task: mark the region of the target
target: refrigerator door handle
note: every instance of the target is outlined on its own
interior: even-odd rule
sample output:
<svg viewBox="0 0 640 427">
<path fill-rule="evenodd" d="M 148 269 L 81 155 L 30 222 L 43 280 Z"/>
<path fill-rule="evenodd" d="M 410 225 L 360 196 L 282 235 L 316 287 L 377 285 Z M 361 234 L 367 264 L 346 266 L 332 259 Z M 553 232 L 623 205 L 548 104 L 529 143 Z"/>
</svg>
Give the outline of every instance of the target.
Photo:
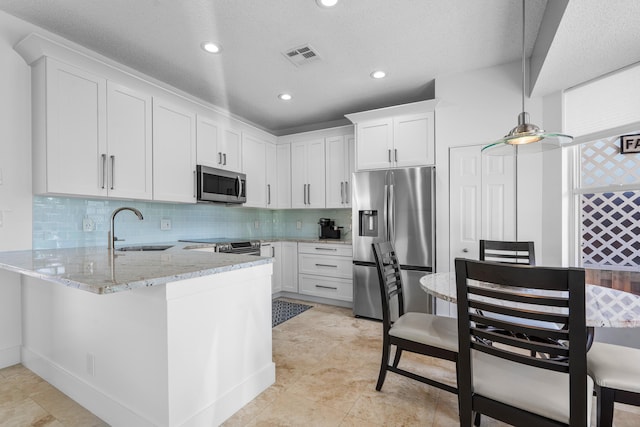
<svg viewBox="0 0 640 427">
<path fill-rule="evenodd" d="M 395 202 L 394 187 L 395 187 L 392 183 L 389 187 L 389 233 L 391 242 L 395 243 Z"/>
<path fill-rule="evenodd" d="M 389 224 L 389 214 L 388 216 L 389 208 L 389 187 L 386 183 L 384 186 L 384 205 L 383 210 L 385 229 L 386 236 L 385 237 L 387 241 L 390 241 Z"/>
</svg>

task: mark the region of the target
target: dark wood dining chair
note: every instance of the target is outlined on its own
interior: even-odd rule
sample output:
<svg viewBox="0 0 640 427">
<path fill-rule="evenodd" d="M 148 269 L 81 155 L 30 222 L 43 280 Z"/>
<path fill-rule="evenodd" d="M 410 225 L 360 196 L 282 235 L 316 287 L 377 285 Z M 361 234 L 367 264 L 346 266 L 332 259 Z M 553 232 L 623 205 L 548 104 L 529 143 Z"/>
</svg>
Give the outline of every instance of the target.
<svg viewBox="0 0 640 427">
<path fill-rule="evenodd" d="M 536 265 L 534 245 L 534 241 L 507 241 L 485 240 L 480 240 L 479 245 L 479 257 L 481 261 L 493 261 L 497 262 Z"/>
<path fill-rule="evenodd" d="M 458 344 L 456 319 L 432 314 L 404 311 L 403 288 L 400 267 L 394 248 L 390 242 L 373 243 L 372 246 L 377 268 L 383 309 L 383 348 L 381 364 L 376 390 L 381 391 L 388 370 L 392 372 L 453 393 L 457 393 L 457 388 L 448 384 L 425 377 L 398 367 L 403 351 L 407 351 L 446 360 L 457 363 L 457 350 Z M 392 315 L 392 305 L 397 305 L 398 318 L 393 322 Z M 389 362 L 392 345 L 396 347 L 395 356 L 392 365 Z"/>
<path fill-rule="evenodd" d="M 571 268 L 549 268 L 460 259 L 455 259 L 457 296 L 459 348 L 458 362 L 460 426 L 470 426 L 479 413 L 510 424 L 522 426 L 586 426 L 590 412 L 594 382 L 587 374 L 584 270 Z M 529 326 L 526 319 L 567 325 L 567 329 L 560 329 Z M 476 327 L 477 323 L 513 332 L 507 335 Z M 540 342 L 518 338 L 522 334 L 534 334 L 550 341 Z M 497 320 L 486 313 L 492 313 L 510 316 L 511 321 Z M 546 356 L 541 358 L 530 356 L 532 351 Z M 478 282 L 487 282 L 496 286 L 479 286 Z"/>
<path fill-rule="evenodd" d="M 597 398 L 597 427 L 612 427 L 614 412 L 614 403 L 617 402 L 636 406 L 640 406 L 640 349 L 606 343 L 594 342 L 587 354 L 587 365 L 588 371 L 594 381 Z"/>
</svg>

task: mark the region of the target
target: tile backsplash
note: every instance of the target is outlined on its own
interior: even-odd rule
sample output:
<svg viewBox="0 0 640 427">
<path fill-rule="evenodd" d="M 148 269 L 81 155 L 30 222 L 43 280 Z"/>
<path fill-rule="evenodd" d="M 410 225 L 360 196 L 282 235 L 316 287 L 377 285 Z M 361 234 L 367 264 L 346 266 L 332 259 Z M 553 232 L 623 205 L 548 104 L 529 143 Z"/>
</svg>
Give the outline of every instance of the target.
<svg viewBox="0 0 640 427">
<path fill-rule="evenodd" d="M 144 220 L 140 222 L 132 212 L 124 211 L 118 214 L 115 221 L 115 234 L 120 239 L 125 239 L 123 245 L 175 241 L 181 239 L 200 237 L 253 238 L 313 238 L 318 236 L 318 221 L 322 216 L 335 220 L 336 225 L 344 227 L 343 236 L 350 240 L 351 209 L 316 209 L 274 210 L 215 204 L 177 204 L 149 202 L 34 196 L 33 205 L 33 249 L 40 249 L 97 246 L 107 246 L 107 236 L 111 213 L 116 209 L 123 206 L 136 208 L 142 212 Z M 161 220 L 170 220 L 171 230 L 160 230 Z M 92 231 L 83 231 L 83 223 L 85 219 L 94 226 Z M 301 227 L 296 228 L 299 220 Z"/>
</svg>

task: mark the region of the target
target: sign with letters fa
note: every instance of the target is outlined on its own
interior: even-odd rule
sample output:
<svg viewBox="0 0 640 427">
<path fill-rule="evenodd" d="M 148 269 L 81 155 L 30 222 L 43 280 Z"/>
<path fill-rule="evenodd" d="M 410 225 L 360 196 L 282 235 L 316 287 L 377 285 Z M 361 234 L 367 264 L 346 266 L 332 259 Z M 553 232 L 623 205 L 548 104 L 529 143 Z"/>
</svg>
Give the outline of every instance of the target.
<svg viewBox="0 0 640 427">
<path fill-rule="evenodd" d="M 633 135 L 622 135 L 620 138 L 620 142 L 621 146 L 619 151 L 624 154 L 631 153 L 640 153 L 640 134 L 635 134 Z"/>
</svg>

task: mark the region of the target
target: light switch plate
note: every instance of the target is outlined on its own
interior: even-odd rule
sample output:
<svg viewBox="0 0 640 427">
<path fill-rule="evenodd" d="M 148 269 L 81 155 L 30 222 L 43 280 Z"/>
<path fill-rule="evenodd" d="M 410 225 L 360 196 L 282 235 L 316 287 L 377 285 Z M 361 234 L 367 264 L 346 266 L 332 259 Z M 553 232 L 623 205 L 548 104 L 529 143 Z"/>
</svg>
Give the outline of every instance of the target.
<svg viewBox="0 0 640 427">
<path fill-rule="evenodd" d="M 256 220 L 255 222 L 254 220 L 254 227 L 255 229 L 259 229 L 260 225 L 260 222 Z"/>
<path fill-rule="evenodd" d="M 302 227 L 302 223 L 299 219 L 297 222 L 296 220 L 296 229 L 300 230 Z"/>
<path fill-rule="evenodd" d="M 169 219 L 161 219 L 160 228 L 162 230 L 171 230 L 171 220 Z"/>
</svg>

